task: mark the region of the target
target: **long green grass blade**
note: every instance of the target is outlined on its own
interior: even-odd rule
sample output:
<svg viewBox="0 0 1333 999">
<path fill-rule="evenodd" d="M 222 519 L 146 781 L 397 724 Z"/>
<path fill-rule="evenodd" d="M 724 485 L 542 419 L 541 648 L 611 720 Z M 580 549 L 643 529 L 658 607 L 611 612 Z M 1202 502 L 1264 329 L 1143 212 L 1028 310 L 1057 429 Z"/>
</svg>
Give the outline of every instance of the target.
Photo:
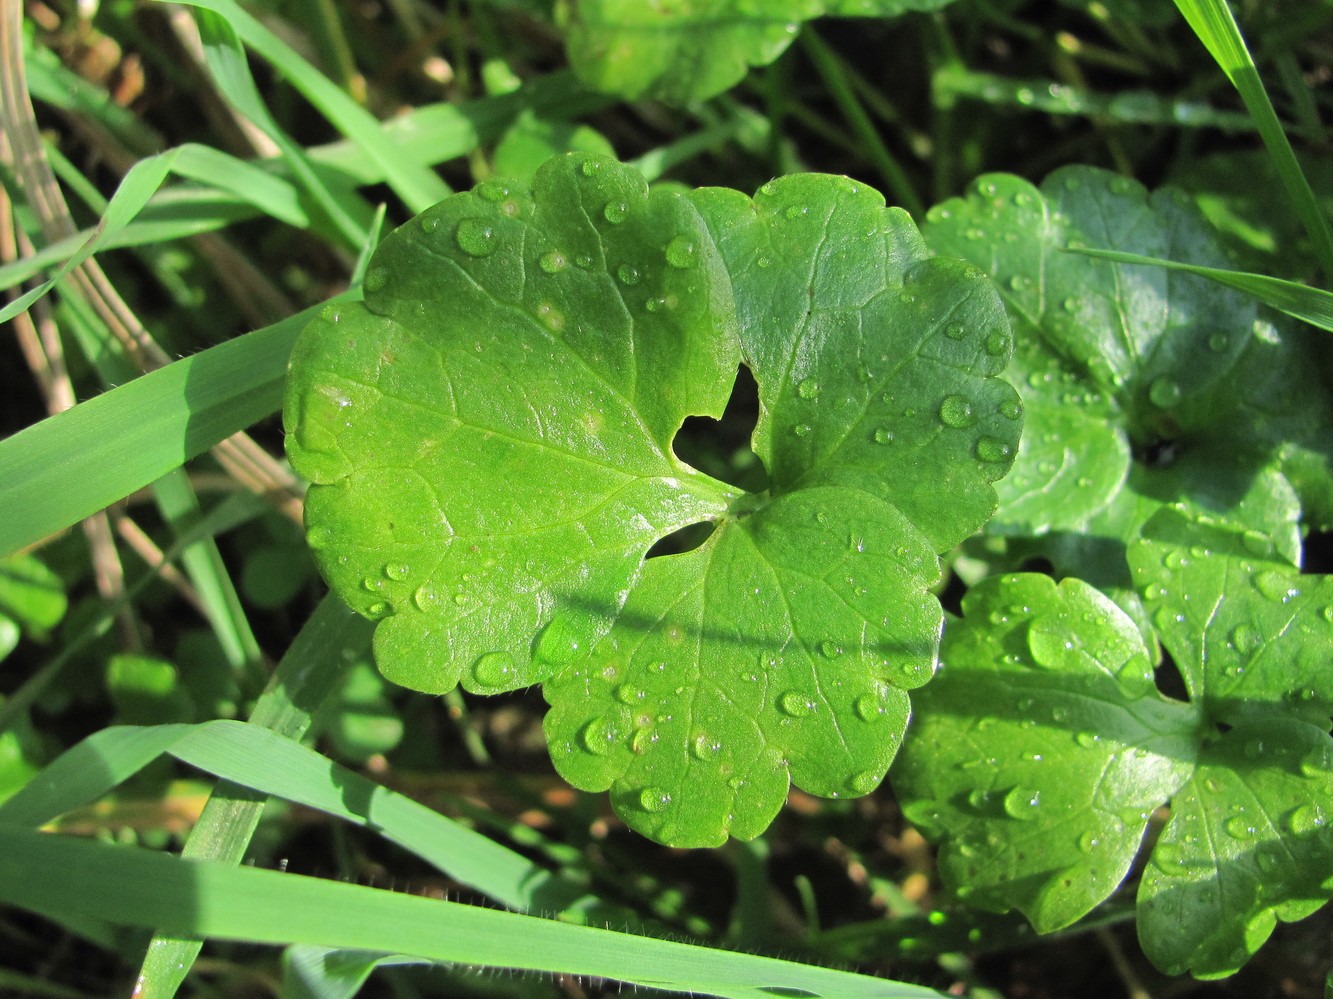
<svg viewBox="0 0 1333 999">
<path fill-rule="evenodd" d="M 185 0 L 191 5 L 212 11 L 224 19 L 240 39 L 277 69 L 337 129 L 357 146 L 361 154 L 376 164 L 388 184 L 414 214 L 423 210 L 451 193 L 449 187 L 431 170 L 410 158 L 400 156 L 394 147 L 383 142 L 378 121 L 270 31 L 231 0 Z"/>
<path fill-rule="evenodd" d="M 156 479 L 234 433 L 279 410 L 287 358 L 296 335 L 315 313 L 313 308 L 268 327 L 175 362 L 45 420 L 0 442 L 0 545 L 0 554 L 8 554 L 60 531 Z"/>
<path fill-rule="evenodd" d="M 366 214 L 368 208 L 356 192 L 346 188 L 336 193 L 309 161 L 304 150 L 277 122 L 270 113 L 250 72 L 248 60 L 239 38 L 225 19 L 210 11 L 201 11 L 196 17 L 207 64 L 215 83 L 230 102 L 276 144 L 293 175 L 314 200 L 344 242 L 350 246 L 358 246 L 365 238 L 364 228 L 355 217 Z"/>
<path fill-rule="evenodd" d="M 1079 248 L 1067 251 L 1122 263 L 1147 265 L 1191 273 L 1245 293 L 1290 316 L 1333 333 L 1333 293 L 1286 280 L 1260 274 L 1207 267 L 1117 251 Z"/>
<path fill-rule="evenodd" d="M 340 682 L 348 666 L 368 652 L 371 624 L 353 613 L 330 594 L 326 596 L 286 652 L 269 685 L 254 707 L 247 730 L 264 733 L 272 745 L 300 739 L 308 730 L 314 714 Z M 267 796 L 266 792 L 223 779 L 215 789 L 181 852 L 184 857 L 236 864 L 241 861 L 258 825 Z M 176 993 L 200 952 L 202 941 L 191 934 L 156 934 L 149 946 L 138 978 L 146 994 L 166 999 Z"/>
<path fill-rule="evenodd" d="M 1258 129 L 1281 180 L 1311 238 L 1316 256 L 1326 276 L 1333 277 L 1333 235 L 1274 110 L 1250 53 L 1233 15 L 1225 0 L 1175 0 L 1176 6 L 1239 93 Z"/>
<path fill-rule="evenodd" d="M 291 185 L 248 163 L 206 146 L 188 144 L 138 162 L 125 176 L 110 200 L 103 218 L 92 234 L 67 257 L 60 271 L 52 278 L 20 296 L 0 310 L 0 323 L 8 322 L 48 292 L 57 282 L 118 234 L 144 207 L 161 186 L 169 173 L 204 180 L 285 222 L 303 227 L 308 221 L 298 203 Z"/>
<path fill-rule="evenodd" d="M 107 728 L 69 749 L 0 808 L 0 822 L 35 827 L 97 800 L 162 755 L 168 754 L 223 779 L 370 828 L 437 867 L 442 872 L 513 910 L 561 913 L 587 898 L 586 886 L 556 876 L 526 858 L 396 792 L 377 785 L 291 739 L 253 723 L 217 720 L 196 725 Z"/>
<path fill-rule="evenodd" d="M 185 935 L 273 944 L 302 943 L 416 956 L 442 962 L 594 976 L 618 980 L 640 987 L 738 999 L 771 999 L 775 996 L 836 997 L 840 999 L 939 999 L 939 993 L 926 988 L 763 957 L 706 948 L 273 871 L 183 859 L 133 847 L 104 845 L 0 824 L 0 901 L 43 914 L 78 914 Z"/>
</svg>

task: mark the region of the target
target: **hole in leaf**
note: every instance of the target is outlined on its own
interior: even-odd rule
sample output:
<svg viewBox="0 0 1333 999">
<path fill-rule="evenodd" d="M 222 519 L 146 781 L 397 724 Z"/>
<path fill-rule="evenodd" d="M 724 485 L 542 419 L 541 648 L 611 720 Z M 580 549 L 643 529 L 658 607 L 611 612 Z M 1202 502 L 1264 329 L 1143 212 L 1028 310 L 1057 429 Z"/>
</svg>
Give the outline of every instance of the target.
<svg viewBox="0 0 1333 999">
<path fill-rule="evenodd" d="M 762 492 L 768 488 L 767 472 L 757 455 L 751 450 L 750 443 L 759 415 L 758 388 L 754 378 L 747 367 L 740 365 L 731 395 L 720 421 L 705 417 L 688 417 L 672 442 L 673 452 L 682 460 L 710 476 L 750 492 Z"/>
<path fill-rule="evenodd" d="M 1135 461 L 1149 468 L 1169 468 L 1174 464 L 1179 454 L 1179 442 L 1172 439 L 1158 439 L 1142 445 L 1135 444 L 1132 449 L 1132 456 Z"/>
<path fill-rule="evenodd" d="M 679 554 L 694 550 L 703 544 L 716 528 L 716 523 L 709 521 L 704 521 L 685 526 L 661 538 L 650 548 L 645 557 L 650 558 L 666 555 Z"/>
<path fill-rule="evenodd" d="M 1154 681 L 1160 693 L 1165 697 L 1186 702 L 1190 700 L 1189 694 L 1180 671 L 1177 667 L 1171 654 L 1163 648 L 1161 661 L 1154 671 Z"/>
</svg>

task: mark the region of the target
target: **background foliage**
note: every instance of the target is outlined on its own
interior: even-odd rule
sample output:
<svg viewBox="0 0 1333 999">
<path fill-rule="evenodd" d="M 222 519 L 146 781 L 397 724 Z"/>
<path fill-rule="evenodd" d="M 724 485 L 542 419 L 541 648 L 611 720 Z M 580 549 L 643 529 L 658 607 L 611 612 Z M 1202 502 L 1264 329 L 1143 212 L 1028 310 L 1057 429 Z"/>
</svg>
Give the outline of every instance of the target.
<svg viewBox="0 0 1333 999">
<path fill-rule="evenodd" d="M 0 878 L 3 992 L 101 996 L 141 978 L 144 994 L 353 994 L 434 995 L 605 995 L 628 983 L 721 995 L 1069 995 L 1082 988 L 1138 996 L 1318 996 L 1329 971 L 1330 648 L 1329 528 L 1333 521 L 1327 335 L 1255 300 L 1327 326 L 1328 305 L 1312 293 L 1333 268 L 1326 129 L 1331 9 L 1314 0 L 1236 6 L 1247 49 L 1214 6 L 1094 2 L 523 2 L 23 3 L 3 5 L 0 273 L 8 292 L 0 469 Z M 722 184 L 749 195 L 791 172 L 845 174 L 910 213 L 930 252 L 965 259 L 993 276 L 1017 343 L 1006 376 L 1022 397 L 1024 435 L 986 531 L 931 534 L 945 561 L 933 590 L 947 615 L 941 675 L 911 696 L 916 719 L 888 784 L 852 800 L 793 793 L 767 833 L 708 852 L 661 849 L 623 828 L 602 794 L 571 791 L 547 756 L 542 693 L 421 695 L 385 682 L 372 664 L 369 625 L 327 595 L 301 528 L 304 487 L 280 458 L 284 367 L 300 329 L 389 281 L 370 254 L 390 229 L 473 184 L 527 185 L 547 157 L 570 149 L 618 157 L 667 192 Z M 798 378 L 782 403 L 750 347 L 670 370 L 708 395 L 672 446 L 723 491 L 760 490 L 783 474 L 761 414 L 810 401 Z M 1086 255 L 1106 251 L 1247 272 L 1230 291 L 1201 277 Z M 848 371 L 834 364 L 808 393 L 829 392 Z M 794 178 L 774 198 L 819 198 Z M 748 362 L 728 402 L 723 387 L 739 355 Z M 524 687 L 480 677 L 468 691 Z"/>
</svg>

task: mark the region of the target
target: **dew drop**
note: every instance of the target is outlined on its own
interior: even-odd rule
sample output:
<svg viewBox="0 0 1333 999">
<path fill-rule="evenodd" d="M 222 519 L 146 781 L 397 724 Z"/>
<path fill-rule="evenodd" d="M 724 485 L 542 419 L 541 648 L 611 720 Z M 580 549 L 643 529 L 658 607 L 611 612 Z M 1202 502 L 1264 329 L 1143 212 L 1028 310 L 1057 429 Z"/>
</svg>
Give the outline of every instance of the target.
<svg viewBox="0 0 1333 999">
<path fill-rule="evenodd" d="M 833 659 L 840 655 L 843 650 L 834 642 L 830 640 L 824 640 L 819 645 L 819 652 L 826 658 Z"/>
<path fill-rule="evenodd" d="M 333 541 L 334 533 L 330 528 L 324 525 L 311 526 L 307 531 L 306 538 L 309 547 L 316 550 L 325 548 Z"/>
<path fill-rule="evenodd" d="M 374 293 L 380 291 L 389 283 L 389 273 L 387 268 L 380 266 L 372 268 L 366 273 L 363 284 L 364 290 L 368 293 Z"/>
<path fill-rule="evenodd" d="M 479 258 L 486 257 L 492 254 L 496 248 L 494 228 L 484 220 L 472 218 L 461 221 L 455 230 L 455 240 L 461 250 L 471 256 Z"/>
<path fill-rule="evenodd" d="M 670 806 L 671 800 L 671 794 L 656 786 L 651 786 L 643 789 L 639 795 L 639 804 L 644 811 L 655 814 L 660 813 Z"/>
<path fill-rule="evenodd" d="M 422 230 L 428 234 L 437 231 L 442 221 L 436 216 L 427 216 L 422 218 L 421 223 Z"/>
<path fill-rule="evenodd" d="M 1010 340 L 1008 336 L 1000 331 L 994 331 L 987 335 L 985 342 L 985 349 L 989 355 L 998 357 L 1004 355 L 1010 346 Z"/>
<path fill-rule="evenodd" d="M 1208 341 L 1208 345 L 1211 350 L 1219 353 L 1225 351 L 1229 345 L 1230 339 L 1226 333 L 1218 332 L 1211 335 Z"/>
<path fill-rule="evenodd" d="M 548 274 L 555 274 L 563 271 L 568 267 L 569 261 L 567 257 L 562 251 L 552 250 L 542 255 L 539 260 L 539 266 L 542 271 Z"/>
<path fill-rule="evenodd" d="M 563 664 L 572 660 L 580 652 L 580 637 L 576 628 L 566 617 L 556 616 L 544 626 L 537 637 L 533 652 L 534 658 L 540 661 L 553 664 Z"/>
<path fill-rule="evenodd" d="M 810 401 L 814 400 L 820 395 L 820 387 L 817 381 L 812 378 L 805 378 L 800 381 L 797 386 L 797 394 L 802 399 Z"/>
<path fill-rule="evenodd" d="M 939 407 L 939 418 L 945 425 L 955 428 L 965 428 L 975 423 L 976 417 L 970 400 L 961 395 L 950 395 L 945 398 Z"/>
<path fill-rule="evenodd" d="M 966 334 L 966 329 L 961 323 L 953 322 L 947 325 L 944 331 L 947 337 L 954 340 L 961 340 L 965 338 Z"/>
<path fill-rule="evenodd" d="M 476 191 L 481 198 L 492 203 L 497 203 L 505 199 L 510 194 L 510 190 L 506 185 L 494 180 L 488 180 L 477 186 Z"/>
<path fill-rule="evenodd" d="M 515 665 L 511 655 L 504 651 L 492 651 L 479 656 L 472 666 L 472 676 L 479 687 L 492 688 L 509 686 L 515 678 Z"/>
<path fill-rule="evenodd" d="M 721 741 L 706 733 L 699 733 L 693 739 L 690 746 L 692 754 L 698 759 L 706 761 L 713 759 L 722 747 Z"/>
<path fill-rule="evenodd" d="M 1256 588 L 1266 599 L 1282 603 L 1286 603 L 1300 595 L 1300 589 L 1292 584 L 1291 577 L 1283 573 L 1272 570 L 1265 570 L 1258 573 L 1254 578 L 1254 584 Z"/>
<path fill-rule="evenodd" d="M 1012 450 L 1009 444 L 994 437 L 984 436 L 978 440 L 975 450 L 977 457 L 986 462 L 998 462 L 1003 461 L 1010 457 Z"/>
<path fill-rule="evenodd" d="M 859 696 L 855 699 L 853 707 L 858 718 L 865 722 L 870 722 L 874 721 L 883 715 L 885 708 L 880 698 L 876 695 L 867 693 Z"/>
<path fill-rule="evenodd" d="M 1160 408 L 1171 408 L 1180 402 L 1182 395 L 1182 391 L 1178 383 L 1169 377 L 1161 375 L 1150 384 L 1148 393 L 1151 403 Z"/>
<path fill-rule="evenodd" d="M 623 222 L 628 215 L 629 211 L 629 207 L 625 201 L 613 201 L 607 203 L 604 207 L 603 212 L 603 216 L 607 222 L 613 225 L 617 225 Z"/>
<path fill-rule="evenodd" d="M 384 573 L 390 580 L 400 581 L 406 578 L 410 573 L 410 566 L 404 563 L 390 563 L 384 567 Z"/>
<path fill-rule="evenodd" d="M 806 206 L 791 205 L 785 210 L 784 214 L 787 219 L 793 221 L 809 214 L 809 208 Z"/>
<path fill-rule="evenodd" d="M 1232 630 L 1230 638 L 1236 650 L 1245 655 L 1252 653 L 1262 645 L 1262 638 L 1258 631 L 1251 625 L 1242 623 Z"/>
<path fill-rule="evenodd" d="M 812 432 L 812 427 L 808 424 L 801 423 L 793 426 L 793 433 L 798 437 L 805 438 Z"/>
<path fill-rule="evenodd" d="M 999 407 L 999 412 L 1006 418 L 1012 420 L 1017 420 L 1022 416 L 1024 411 L 1021 402 L 1016 399 L 1008 399 L 1001 403 Z"/>
<path fill-rule="evenodd" d="M 614 692 L 615 697 L 622 703 L 632 706 L 636 706 L 642 703 L 646 697 L 646 692 L 630 684 L 622 684 L 615 687 Z"/>
<path fill-rule="evenodd" d="M 585 270 L 589 269 L 594 265 L 594 260 L 591 255 L 583 254 L 579 254 L 574 257 L 574 263 L 576 267 Z"/>
<path fill-rule="evenodd" d="M 602 163 L 595 160 L 585 160 L 581 165 L 581 173 L 586 178 L 593 178 L 599 175 L 602 169 Z"/>
<path fill-rule="evenodd" d="M 1325 828 L 1327 821 L 1326 811 L 1323 805 L 1317 802 L 1308 802 L 1297 807 L 1286 815 L 1284 821 L 1287 828 L 1296 835 L 1305 836 L 1316 833 Z"/>
<path fill-rule="evenodd" d="M 380 618 L 388 612 L 388 606 L 385 602 L 379 601 L 371 604 L 367 609 L 368 615 L 372 618 Z"/>
<path fill-rule="evenodd" d="M 640 271 L 634 266 L 627 264 L 621 264 L 617 269 L 616 274 L 619 281 L 624 285 L 631 286 L 637 285 L 641 279 Z"/>
<path fill-rule="evenodd" d="M 665 257 L 670 266 L 680 269 L 686 269 L 692 267 L 697 261 L 698 245 L 692 238 L 681 235 L 673 238 L 667 245 L 665 249 Z"/>
<path fill-rule="evenodd" d="M 877 788 L 882 778 L 880 773 L 870 770 L 866 770 L 857 773 L 850 778 L 848 785 L 851 791 L 857 795 L 869 794 Z"/>
<path fill-rule="evenodd" d="M 438 608 L 442 602 L 441 594 L 430 584 L 424 584 L 415 591 L 412 600 L 418 609 L 424 613 L 430 612 Z"/>
<path fill-rule="evenodd" d="M 619 727 L 614 720 L 603 716 L 593 719 L 585 724 L 580 731 L 579 738 L 582 745 L 590 752 L 597 755 L 603 755 L 615 749 L 620 740 Z"/>
<path fill-rule="evenodd" d="M 1224 827 L 1229 836 L 1238 839 L 1254 839 L 1259 835 L 1259 831 L 1251 820 L 1242 812 L 1231 816 L 1224 822 Z"/>
<path fill-rule="evenodd" d="M 891 444 L 894 440 L 894 433 L 886 427 L 880 427 L 875 429 L 872 436 L 875 443 L 880 444 Z"/>
<path fill-rule="evenodd" d="M 781 694 L 778 699 L 778 709 L 790 717 L 799 718 L 809 716 L 815 709 L 815 705 L 812 699 L 805 693 L 791 689 Z"/>
<path fill-rule="evenodd" d="M 1242 544 L 1247 551 L 1258 557 L 1266 557 L 1272 554 L 1272 544 L 1267 535 L 1258 530 L 1248 529 L 1242 535 Z"/>
</svg>

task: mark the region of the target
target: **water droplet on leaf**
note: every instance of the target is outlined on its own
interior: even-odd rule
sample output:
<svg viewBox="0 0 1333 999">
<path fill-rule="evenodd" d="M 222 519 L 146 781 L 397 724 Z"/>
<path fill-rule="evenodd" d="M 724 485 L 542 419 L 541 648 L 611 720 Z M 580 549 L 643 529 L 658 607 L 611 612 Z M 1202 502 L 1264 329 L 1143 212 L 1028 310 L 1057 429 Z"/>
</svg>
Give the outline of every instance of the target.
<svg viewBox="0 0 1333 999">
<path fill-rule="evenodd" d="M 955 428 L 964 428 L 973 424 L 976 420 L 971 401 L 963 395 L 951 395 L 946 397 L 940 405 L 939 414 L 940 419 L 945 425 Z"/>
<path fill-rule="evenodd" d="M 472 676 L 478 686 L 487 688 L 508 687 L 515 677 L 515 665 L 511 655 L 504 651 L 492 651 L 479 656 L 472 666 Z"/>
<path fill-rule="evenodd" d="M 455 239 L 459 249 L 471 256 L 480 258 L 490 256 L 496 249 L 495 233 L 493 227 L 482 219 L 465 219 L 459 223 L 455 232 Z"/>
<path fill-rule="evenodd" d="M 639 804 L 643 810 L 654 814 L 663 812 L 671 804 L 671 797 L 670 793 L 658 787 L 650 786 L 641 791 L 639 797 Z"/>
<path fill-rule="evenodd" d="M 617 225 L 623 222 L 628 215 L 629 211 L 629 206 L 623 201 L 613 201 L 607 203 L 603 210 L 603 216 L 607 222 L 613 225 Z"/>
<path fill-rule="evenodd" d="M 988 436 L 983 436 L 978 441 L 975 448 L 977 457 L 986 462 L 1001 462 L 1010 457 L 1012 450 L 1009 444 L 994 437 Z"/>
<path fill-rule="evenodd" d="M 1148 395 L 1152 404 L 1160 408 L 1170 408 L 1178 404 L 1182 397 L 1182 390 L 1176 381 L 1166 376 L 1160 376 L 1150 383 Z"/>
<path fill-rule="evenodd" d="M 551 664 L 564 664 L 575 658 L 580 650 L 580 635 L 572 623 L 566 617 L 556 616 L 544 626 L 537 637 L 533 652 L 534 659 Z"/>
<path fill-rule="evenodd" d="M 614 749 L 620 740 L 618 725 L 613 720 L 606 717 L 598 717 L 586 723 L 580 732 L 580 741 L 586 750 L 597 755 L 604 755 Z"/>
<path fill-rule="evenodd" d="M 697 259 L 698 245 L 692 238 L 683 235 L 674 237 L 667 245 L 665 251 L 666 260 L 670 266 L 680 269 L 693 267 Z"/>
<path fill-rule="evenodd" d="M 364 290 L 368 293 L 374 293 L 380 291 L 388 284 L 389 278 L 389 273 L 387 268 L 383 267 L 373 267 L 366 274 L 364 280 Z"/>
<path fill-rule="evenodd" d="M 874 791 L 881 781 L 881 775 L 875 771 L 866 770 L 853 775 L 849 781 L 848 786 L 855 795 L 865 795 Z"/>
<path fill-rule="evenodd" d="M 817 398 L 820 392 L 820 387 L 817 381 L 812 378 L 805 378 L 800 381 L 797 386 L 797 393 L 800 398 L 806 400 L 811 401 Z"/>
<path fill-rule="evenodd" d="M 781 694 L 778 699 L 778 709 L 790 717 L 799 718 L 809 716 L 815 709 L 815 702 L 806 694 L 799 691 L 791 690 Z"/>
<path fill-rule="evenodd" d="M 539 266 L 546 274 L 555 274 L 565 270 L 569 262 L 565 254 L 557 250 L 553 250 L 542 255 L 539 260 Z"/>
</svg>

